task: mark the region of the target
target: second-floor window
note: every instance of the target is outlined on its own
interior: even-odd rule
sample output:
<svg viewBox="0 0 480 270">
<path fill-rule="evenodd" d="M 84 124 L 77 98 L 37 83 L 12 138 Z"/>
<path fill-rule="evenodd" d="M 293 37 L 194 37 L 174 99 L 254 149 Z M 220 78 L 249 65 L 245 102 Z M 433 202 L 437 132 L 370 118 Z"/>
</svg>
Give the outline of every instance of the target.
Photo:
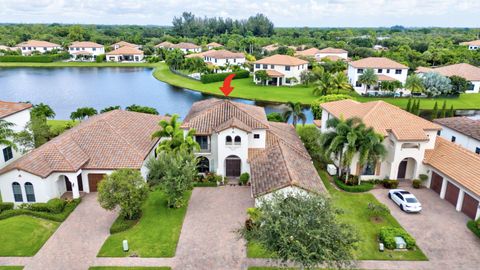
<svg viewBox="0 0 480 270">
<path fill-rule="evenodd" d="M 357 73 L 360 74 L 362 74 L 363 73 L 363 69 L 357 69 Z"/>
<path fill-rule="evenodd" d="M 402 70 L 400 69 L 396 69 L 395 72 L 395 74 L 402 74 Z"/>
<path fill-rule="evenodd" d="M 271 69 L 274 69 L 275 67 L 275 65 L 271 65 Z"/>
<path fill-rule="evenodd" d="M 290 71 L 290 66 L 285 66 L 285 70 L 288 71 Z"/>
<path fill-rule="evenodd" d="M 239 136 L 235 136 L 234 143 L 236 145 L 241 145 L 241 137 Z"/>
<path fill-rule="evenodd" d="M 260 134 L 254 134 L 254 139 L 260 139 Z"/>
<path fill-rule="evenodd" d="M 383 69 L 378 69 L 378 73 L 381 74 L 379 73 L 383 73 Z"/>
<path fill-rule="evenodd" d="M 195 139 L 196 141 L 199 145 L 201 150 L 209 150 L 209 147 L 208 136 L 195 136 Z"/>
<path fill-rule="evenodd" d="M 478 154 L 480 154 L 480 147 L 476 147 L 475 153 Z"/>
<path fill-rule="evenodd" d="M 226 141 L 226 145 L 232 145 L 232 137 L 230 136 L 226 136 L 225 143 Z"/>
<path fill-rule="evenodd" d="M 260 69 L 260 64 L 256 64 L 255 67 L 258 69 Z"/>
<path fill-rule="evenodd" d="M 3 149 L 3 151 L 4 161 L 6 162 L 13 158 L 12 148 L 9 146 Z"/>
<path fill-rule="evenodd" d="M 263 67 L 263 69 L 268 69 L 268 65 L 264 64 Z"/>
<path fill-rule="evenodd" d="M 451 137 L 451 142 L 455 142 L 456 141 L 456 137 L 454 136 Z"/>
</svg>

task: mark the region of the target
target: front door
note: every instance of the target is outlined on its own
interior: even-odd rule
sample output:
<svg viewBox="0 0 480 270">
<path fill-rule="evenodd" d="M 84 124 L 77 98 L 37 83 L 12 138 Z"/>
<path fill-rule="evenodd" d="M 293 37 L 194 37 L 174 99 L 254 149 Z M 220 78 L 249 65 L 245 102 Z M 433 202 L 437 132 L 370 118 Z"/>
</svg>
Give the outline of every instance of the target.
<svg viewBox="0 0 480 270">
<path fill-rule="evenodd" d="M 397 179 L 405 179 L 407 166 L 408 162 L 407 160 L 403 160 L 402 162 L 401 160 L 399 167 L 397 177 Z"/>
<path fill-rule="evenodd" d="M 72 191 L 72 187 L 71 182 L 70 182 L 68 177 L 66 176 L 64 176 L 66 187 L 66 191 Z"/>
<path fill-rule="evenodd" d="M 229 177 L 238 177 L 240 176 L 241 168 L 241 159 L 235 156 L 230 156 L 226 158 L 226 176 Z"/>
<path fill-rule="evenodd" d="M 97 186 L 100 181 L 104 179 L 102 178 L 106 175 L 104 174 L 88 174 L 88 179 L 90 192 L 97 192 Z"/>
</svg>

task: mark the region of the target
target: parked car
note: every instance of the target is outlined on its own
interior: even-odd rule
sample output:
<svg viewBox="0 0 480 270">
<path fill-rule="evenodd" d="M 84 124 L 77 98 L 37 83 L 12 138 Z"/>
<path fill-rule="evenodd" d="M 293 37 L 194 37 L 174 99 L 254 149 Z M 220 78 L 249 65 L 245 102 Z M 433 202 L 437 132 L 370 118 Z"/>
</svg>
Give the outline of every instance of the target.
<svg viewBox="0 0 480 270">
<path fill-rule="evenodd" d="M 389 191 L 388 196 L 393 201 L 404 211 L 407 212 L 420 212 L 422 209 L 421 203 L 417 200 L 415 196 L 408 191 L 401 189 L 394 189 Z"/>
</svg>

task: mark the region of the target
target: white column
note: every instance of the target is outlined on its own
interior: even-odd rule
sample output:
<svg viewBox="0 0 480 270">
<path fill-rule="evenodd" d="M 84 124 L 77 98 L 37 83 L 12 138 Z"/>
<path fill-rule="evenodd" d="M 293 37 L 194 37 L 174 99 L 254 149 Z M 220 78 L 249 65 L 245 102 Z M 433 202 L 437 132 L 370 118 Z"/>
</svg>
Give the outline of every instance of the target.
<svg viewBox="0 0 480 270">
<path fill-rule="evenodd" d="M 457 201 L 456 208 L 457 211 L 461 211 L 463 203 L 465 193 L 463 189 L 460 189 Z"/>
<path fill-rule="evenodd" d="M 279 86 L 279 83 L 280 79 L 281 78 L 277 77 L 277 86 Z"/>
<path fill-rule="evenodd" d="M 78 198 L 80 197 L 78 184 L 77 177 L 78 174 L 74 173 L 73 174 L 69 174 L 68 177 L 71 183 L 72 187 L 72 194 L 74 199 Z"/>
<path fill-rule="evenodd" d="M 82 171 L 81 174 L 82 174 L 83 188 L 84 192 L 90 193 L 89 181 L 88 180 L 88 175 L 87 173 Z"/>
<path fill-rule="evenodd" d="M 445 198 L 446 190 L 447 186 L 447 182 L 449 182 L 445 179 L 447 178 L 443 178 L 441 191 L 440 194 L 440 198 L 443 199 Z"/>
<path fill-rule="evenodd" d="M 477 211 L 475 219 L 476 220 L 480 219 L 480 204 L 477 209 Z"/>
</svg>

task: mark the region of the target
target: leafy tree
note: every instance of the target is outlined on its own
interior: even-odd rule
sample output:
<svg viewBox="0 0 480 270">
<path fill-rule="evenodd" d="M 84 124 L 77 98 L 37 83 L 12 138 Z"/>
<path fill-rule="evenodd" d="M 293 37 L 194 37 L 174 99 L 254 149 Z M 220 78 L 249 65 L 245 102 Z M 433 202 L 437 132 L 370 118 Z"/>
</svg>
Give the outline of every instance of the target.
<svg viewBox="0 0 480 270">
<path fill-rule="evenodd" d="M 149 114 L 158 115 L 159 113 L 155 108 L 146 106 L 140 106 L 138 105 L 134 104 L 124 108 L 128 111 L 131 111 L 136 112 L 145 113 Z"/>
<path fill-rule="evenodd" d="M 436 101 L 433 108 L 432 113 L 431 120 L 436 119 L 438 116 L 438 105 L 437 101 Z"/>
<path fill-rule="evenodd" d="M 358 137 L 355 141 L 356 143 L 355 149 L 359 154 L 358 164 L 362 167 L 368 164 L 373 164 L 375 167 L 377 163 L 385 159 L 387 151 L 383 143 L 384 137 L 380 134 L 376 133 L 372 127 L 365 127 L 365 125 L 359 125 L 358 128 L 359 132 L 356 133 Z M 346 159 L 351 158 L 346 155 Z M 348 153 L 352 152 L 347 150 L 347 154 Z M 348 170 L 347 172 L 347 180 L 348 178 Z M 350 138 L 351 142 L 354 139 Z M 361 183 L 360 178 L 358 183 Z"/>
<path fill-rule="evenodd" d="M 45 143 L 49 140 L 51 136 L 51 132 L 50 127 L 47 123 L 46 117 L 38 114 L 31 114 L 31 119 L 26 128 L 24 133 L 21 133 L 17 139 L 19 142 L 23 142 L 22 144 L 26 149 L 30 148 L 29 138 L 33 137 L 34 142 L 34 146 L 37 148 Z"/>
<path fill-rule="evenodd" d="M 325 72 L 323 72 L 319 78 L 315 83 L 315 86 L 313 90 L 313 94 L 316 95 L 320 95 L 324 96 L 328 94 L 328 92 L 335 88 L 336 86 L 334 83 L 334 79 L 331 73 Z"/>
<path fill-rule="evenodd" d="M 425 89 L 424 91 L 427 96 L 432 97 L 436 97 L 440 95 L 446 95 L 450 93 L 452 89 L 451 83 L 450 79 L 438 73 L 434 72 L 428 72 L 430 73 L 426 73 L 423 77 L 423 82 Z"/>
<path fill-rule="evenodd" d="M 14 127 L 14 124 L 9 122 L 2 119 L 0 119 L 0 145 L 13 147 L 11 148 L 16 149 L 17 149 L 17 147 L 13 140 L 14 138 L 15 133 L 12 128 Z"/>
<path fill-rule="evenodd" d="M 180 128 L 180 123 L 177 121 L 179 116 L 175 114 L 168 120 L 161 120 L 159 123 L 160 129 L 156 131 L 152 134 L 152 138 L 166 138 L 166 140 L 162 140 L 157 148 L 157 152 L 166 151 L 171 151 L 176 152 L 180 150 L 184 150 L 192 152 L 199 149 L 199 144 L 194 140 L 195 130 L 191 129 L 185 135 L 183 129 Z"/>
<path fill-rule="evenodd" d="M 267 72 L 264 70 L 259 70 L 254 73 L 255 79 L 256 80 L 260 81 L 261 84 L 266 84 L 268 79 L 269 79 Z"/>
<path fill-rule="evenodd" d="M 365 93 L 367 89 L 367 86 L 375 85 L 378 81 L 378 76 L 375 74 L 373 69 L 369 68 L 363 71 L 363 74 L 358 77 L 358 81 L 364 85 L 365 85 L 365 89 L 364 87 Z"/>
<path fill-rule="evenodd" d="M 274 253 L 283 263 L 292 262 L 300 265 L 302 269 L 312 269 L 321 265 L 330 268 L 342 268 L 352 266 L 353 255 L 358 239 L 353 227 L 344 223 L 339 220 L 340 211 L 334 208 L 329 200 L 321 195 L 302 196 L 296 193 L 285 195 L 275 193 L 271 199 L 262 201 L 258 209 L 259 213 L 256 217 L 253 226 L 241 228 L 239 234 L 248 240 L 254 240 L 269 252 Z"/>
<path fill-rule="evenodd" d="M 335 73 L 332 79 L 333 89 L 336 89 L 338 95 L 340 91 L 345 91 L 354 90 L 348 81 L 348 78 L 346 74 L 343 72 L 338 72 L 336 73 Z"/>
<path fill-rule="evenodd" d="M 321 134 L 320 130 L 316 127 L 312 125 L 308 125 L 297 128 L 298 134 L 302 141 L 309 154 L 313 160 L 323 161 L 326 165 L 329 159 L 325 159 L 323 154 L 324 150 L 321 144 Z"/>
<path fill-rule="evenodd" d="M 75 111 L 71 113 L 70 118 L 73 120 L 83 120 L 88 117 L 90 117 L 97 114 L 97 110 L 91 107 L 83 107 L 79 108 Z"/>
<path fill-rule="evenodd" d="M 118 206 L 120 209 L 120 216 L 127 220 L 137 219 L 141 213 L 141 207 L 148 194 L 148 187 L 145 181 L 142 177 L 139 170 L 129 169 L 120 169 L 109 175 L 106 175 L 102 181 L 98 184 L 98 201 L 102 207 L 108 210 L 113 210 Z"/>
<path fill-rule="evenodd" d="M 116 106 L 110 106 L 105 108 L 100 111 L 100 113 L 103 113 L 115 110 L 118 110 L 122 108 L 118 105 Z"/>
<path fill-rule="evenodd" d="M 395 81 L 381 81 L 380 86 L 382 90 L 390 91 L 392 92 L 396 90 L 397 89 L 401 88 L 403 86 L 401 82 L 397 80 L 393 80 Z"/>
<path fill-rule="evenodd" d="M 305 124 L 306 120 L 306 115 L 303 113 L 301 103 L 298 102 L 294 103 L 289 101 L 287 104 L 288 108 L 283 114 L 284 121 L 287 122 L 291 117 L 292 121 L 292 124 L 296 127 L 297 124 L 299 120 L 301 120 L 303 125 Z"/>
<path fill-rule="evenodd" d="M 458 76 L 450 76 L 449 78 L 451 82 L 452 87 L 452 91 L 451 94 L 457 96 L 461 93 L 463 93 L 467 90 L 470 83 L 470 82 L 465 79 L 465 78 Z"/>
<path fill-rule="evenodd" d="M 374 220 L 380 221 L 386 216 L 390 213 L 390 212 L 389 208 L 385 205 L 381 203 L 375 203 L 371 202 L 370 204 L 369 202 L 367 207 L 370 217 L 376 219 Z"/>
<path fill-rule="evenodd" d="M 185 58 L 185 65 L 186 69 L 190 72 L 198 72 L 203 73 L 207 71 L 207 66 L 205 62 L 204 63 L 203 58 L 197 57 L 192 57 L 190 58 Z"/>
<path fill-rule="evenodd" d="M 267 115 L 267 119 L 268 121 L 277 122 L 285 122 L 285 120 L 282 115 L 283 114 L 281 114 L 277 112 L 273 112 L 268 114 Z"/>
<path fill-rule="evenodd" d="M 54 118 L 56 114 L 50 106 L 43 103 L 38 103 L 40 104 L 33 105 L 33 107 L 31 111 L 31 115 L 33 115 L 52 119 L 53 118 Z"/>
<path fill-rule="evenodd" d="M 446 112 L 447 114 L 446 109 L 447 111 L 446 107 L 447 107 L 446 101 L 444 101 L 442 107 L 442 108 L 440 112 L 440 118 L 445 118 L 446 116 Z"/>
<path fill-rule="evenodd" d="M 423 80 L 421 77 L 415 74 L 408 76 L 406 81 L 405 84 L 405 88 L 409 90 L 413 93 L 422 93 L 424 89 Z"/>
<path fill-rule="evenodd" d="M 185 60 L 184 55 L 179 49 L 169 50 L 166 56 L 165 63 L 171 68 L 175 70 L 181 69 L 183 67 L 184 63 Z"/>
</svg>

